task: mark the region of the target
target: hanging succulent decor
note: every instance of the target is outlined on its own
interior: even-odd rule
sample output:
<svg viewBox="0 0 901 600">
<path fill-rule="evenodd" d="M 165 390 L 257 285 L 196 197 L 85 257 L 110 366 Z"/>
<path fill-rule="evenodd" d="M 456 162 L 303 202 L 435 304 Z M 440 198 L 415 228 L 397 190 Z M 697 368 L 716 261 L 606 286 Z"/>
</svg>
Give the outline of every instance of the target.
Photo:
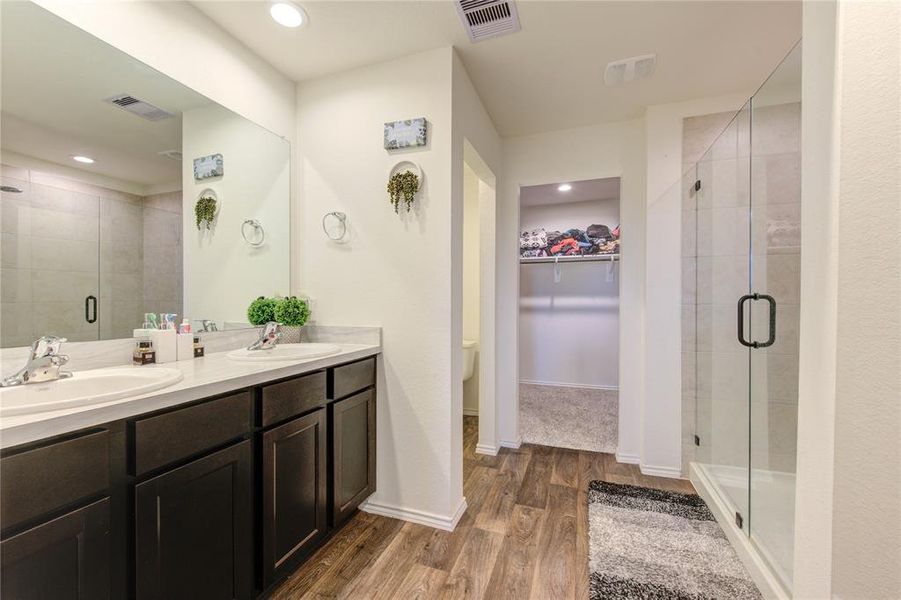
<svg viewBox="0 0 901 600">
<path fill-rule="evenodd" d="M 404 170 L 390 175 L 387 187 L 390 202 L 398 214 L 402 199 L 408 213 L 411 210 L 413 202 L 420 186 L 420 177 L 415 173 L 409 170 Z"/>
<path fill-rule="evenodd" d="M 202 229 L 203 224 L 208 231 L 211 227 L 211 224 L 217 212 L 217 202 L 216 198 L 209 194 L 202 194 L 195 204 L 195 220 L 198 230 Z"/>
</svg>

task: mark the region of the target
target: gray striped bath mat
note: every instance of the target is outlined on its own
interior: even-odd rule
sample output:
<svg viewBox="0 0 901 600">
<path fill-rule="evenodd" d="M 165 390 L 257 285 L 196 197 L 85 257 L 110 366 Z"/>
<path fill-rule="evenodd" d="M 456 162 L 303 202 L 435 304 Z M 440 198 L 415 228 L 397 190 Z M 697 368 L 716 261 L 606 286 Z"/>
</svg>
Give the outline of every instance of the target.
<svg viewBox="0 0 901 600">
<path fill-rule="evenodd" d="M 657 600 L 760 599 L 761 595 L 708 508 L 699 496 L 592 480 L 589 485 L 589 536 L 590 600 L 607 600 L 628 599 Z"/>
</svg>

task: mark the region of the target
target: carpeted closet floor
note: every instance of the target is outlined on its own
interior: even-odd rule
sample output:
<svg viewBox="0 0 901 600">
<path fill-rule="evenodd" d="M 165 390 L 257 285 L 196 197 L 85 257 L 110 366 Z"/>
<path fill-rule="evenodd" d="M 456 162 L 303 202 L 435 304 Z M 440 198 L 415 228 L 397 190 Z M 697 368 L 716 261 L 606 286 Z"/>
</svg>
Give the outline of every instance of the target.
<svg viewBox="0 0 901 600">
<path fill-rule="evenodd" d="M 618 395 L 616 391 L 528 384 L 520 384 L 520 426 L 524 443 L 615 454 L 618 442 Z"/>
</svg>

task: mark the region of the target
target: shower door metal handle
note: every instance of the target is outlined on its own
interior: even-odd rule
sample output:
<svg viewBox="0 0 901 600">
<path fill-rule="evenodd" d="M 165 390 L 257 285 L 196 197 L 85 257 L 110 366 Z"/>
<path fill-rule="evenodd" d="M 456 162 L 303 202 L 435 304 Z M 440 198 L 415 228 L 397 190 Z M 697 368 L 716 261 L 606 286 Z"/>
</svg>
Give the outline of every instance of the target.
<svg viewBox="0 0 901 600">
<path fill-rule="evenodd" d="M 97 319 L 97 299 L 94 295 L 90 295 L 85 298 L 85 319 L 87 323 L 95 323 Z"/>
<path fill-rule="evenodd" d="M 755 293 L 744 295 L 738 300 L 737 309 L 737 336 L 740 343 L 744 346 L 752 348 L 762 348 L 771 346 L 775 343 L 776 331 L 776 301 L 772 296 L 765 294 Z M 764 300 L 768 302 L 769 306 L 769 327 L 768 338 L 766 342 L 748 341 L 744 338 L 744 304 L 749 300 Z"/>
</svg>

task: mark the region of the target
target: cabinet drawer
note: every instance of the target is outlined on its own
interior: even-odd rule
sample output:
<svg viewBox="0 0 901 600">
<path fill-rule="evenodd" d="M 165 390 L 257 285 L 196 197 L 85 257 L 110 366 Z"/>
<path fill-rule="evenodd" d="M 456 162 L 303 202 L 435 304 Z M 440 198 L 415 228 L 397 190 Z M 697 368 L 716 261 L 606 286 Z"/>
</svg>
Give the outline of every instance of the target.
<svg viewBox="0 0 901 600">
<path fill-rule="evenodd" d="M 375 371 L 376 361 L 373 357 L 352 363 L 336 367 L 330 370 L 328 393 L 329 399 L 336 399 L 345 397 L 365 388 L 375 385 Z"/>
<path fill-rule="evenodd" d="M 325 404 L 326 400 L 326 375 L 325 371 L 321 371 L 286 381 L 262 387 L 262 426 L 266 427 L 307 411 L 314 409 Z"/>
<path fill-rule="evenodd" d="M 0 460 L 0 521 L 5 529 L 63 507 L 87 497 L 105 492 L 109 486 L 109 431 L 103 430 L 88 433 L 71 439 L 50 444 L 5 457 Z"/>
<path fill-rule="evenodd" d="M 133 474 L 139 475 L 227 442 L 247 433 L 252 427 L 252 406 L 251 393 L 246 391 L 174 411 L 135 421 L 133 428 Z"/>
</svg>

